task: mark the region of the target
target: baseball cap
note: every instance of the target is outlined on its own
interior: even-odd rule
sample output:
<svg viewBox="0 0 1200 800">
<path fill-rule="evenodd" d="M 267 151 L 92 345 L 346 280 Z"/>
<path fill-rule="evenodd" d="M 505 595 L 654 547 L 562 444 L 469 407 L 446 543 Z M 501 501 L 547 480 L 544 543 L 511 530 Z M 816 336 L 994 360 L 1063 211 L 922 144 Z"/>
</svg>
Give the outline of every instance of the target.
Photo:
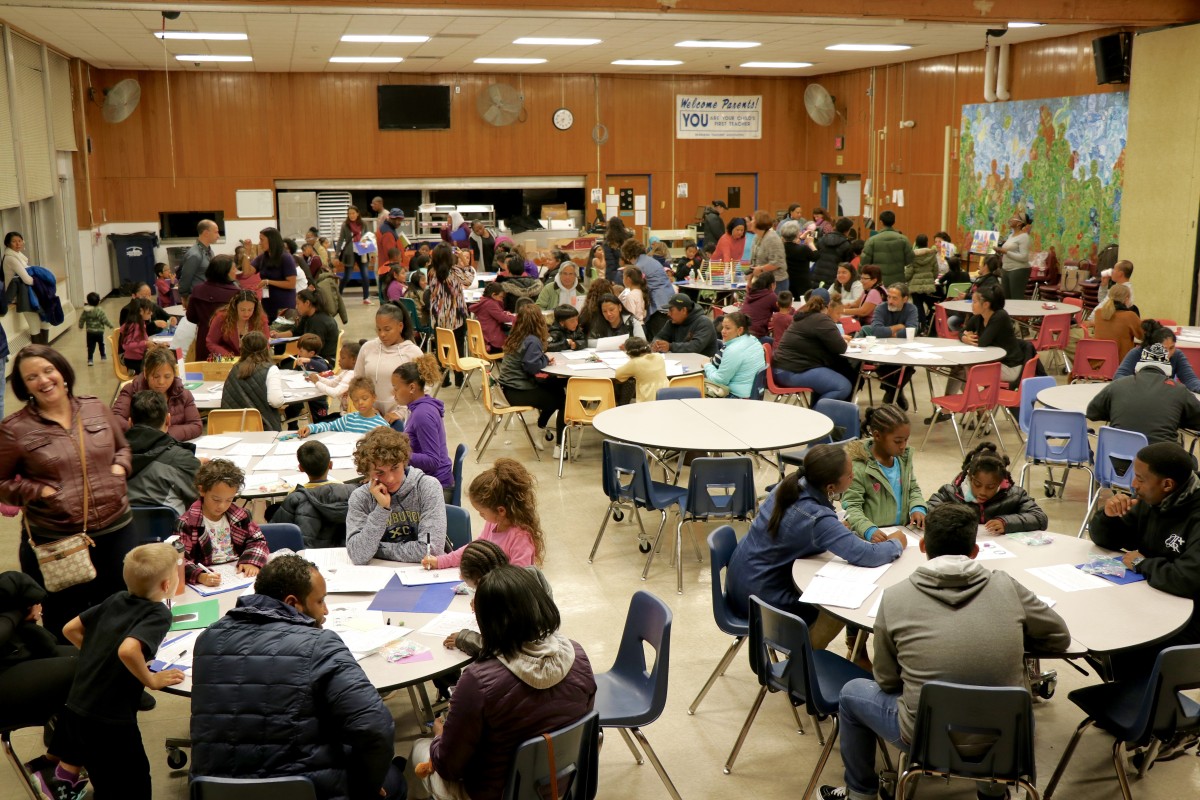
<svg viewBox="0 0 1200 800">
<path fill-rule="evenodd" d="M 812 290 L 811 289 L 810 297 L 820 297 L 828 304 L 831 300 L 831 296 L 828 290 L 822 287 L 818 287 Z"/>
<path fill-rule="evenodd" d="M 388 213 L 389 218 L 397 218 L 401 219 L 405 218 L 405 214 L 403 210 L 399 208 L 392 208 Z"/>
<path fill-rule="evenodd" d="M 686 294 L 679 293 L 672 296 L 667 305 L 672 308 L 680 309 L 693 310 L 695 305 L 692 299 Z"/>
</svg>

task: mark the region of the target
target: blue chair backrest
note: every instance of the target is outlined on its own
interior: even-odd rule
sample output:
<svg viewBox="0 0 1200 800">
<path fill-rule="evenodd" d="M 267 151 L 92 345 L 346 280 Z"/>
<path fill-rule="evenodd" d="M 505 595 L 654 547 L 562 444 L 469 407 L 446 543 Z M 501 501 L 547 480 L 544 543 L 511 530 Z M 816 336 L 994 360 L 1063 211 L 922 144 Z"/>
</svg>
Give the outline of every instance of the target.
<svg viewBox="0 0 1200 800">
<path fill-rule="evenodd" d="M 403 297 L 398 300 L 406 309 L 416 330 L 426 333 L 433 334 L 433 328 L 427 325 L 422 325 L 416 303 L 413 298 Z"/>
<path fill-rule="evenodd" d="M 269 551 L 274 552 L 286 548 L 298 553 L 306 547 L 301 529 L 297 525 L 290 523 L 266 523 L 259 526 L 267 542 Z"/>
<path fill-rule="evenodd" d="M 173 534 L 178 518 L 174 509 L 166 506 L 149 506 L 143 507 L 135 506 L 131 507 L 134 529 L 137 534 L 139 543 L 161 542 Z"/>
<path fill-rule="evenodd" d="M 727 634 L 735 636 L 746 636 L 748 632 L 748 620 L 734 613 L 728 606 L 727 593 L 722 581 L 722 573 L 726 570 L 738 544 L 734 530 L 730 525 L 723 525 L 711 532 L 707 540 L 710 551 L 710 562 L 712 603 L 714 618 L 719 629 Z"/>
<path fill-rule="evenodd" d="M 736 519 L 748 519 L 756 510 L 756 497 L 753 472 L 753 463 L 749 457 L 726 457 L 722 458 L 698 458 L 693 460 L 690 471 L 685 512 L 690 518 L 705 519 L 714 517 Z"/>
<path fill-rule="evenodd" d="M 649 463 L 644 449 L 640 446 L 605 439 L 602 446 L 602 483 L 605 494 L 612 501 L 623 500 L 630 501 L 641 507 L 651 508 Z"/>
<path fill-rule="evenodd" d="M 1200 644 L 1166 648 L 1158 654 L 1154 667 L 1147 681 L 1138 715 L 1130 732 L 1135 735 L 1128 740 L 1142 742 L 1151 732 L 1167 741 L 1176 730 L 1195 730 L 1200 724 L 1200 704 L 1181 692 L 1193 692 L 1200 687 Z"/>
<path fill-rule="evenodd" d="M 1086 418 L 1084 413 L 1045 409 L 1034 409 L 1031 414 L 1026 453 L 1027 459 L 1043 463 L 1064 464 L 1091 464 L 1091 455 Z"/>
<path fill-rule="evenodd" d="M 682 386 L 678 387 L 669 387 L 657 389 L 655 400 L 695 399 L 702 399 L 702 393 L 698 388 L 691 386 Z"/>
<path fill-rule="evenodd" d="M 466 510 L 456 505 L 447 504 L 445 508 L 446 512 L 446 535 L 452 548 L 456 550 L 469 544 L 472 540 L 472 526 L 469 514 Z"/>
<path fill-rule="evenodd" d="M 827 443 L 846 442 L 860 438 L 860 423 L 858 406 L 854 403 L 828 398 L 822 398 L 814 405 L 814 410 L 828 417 L 833 423 L 836 430 L 826 437 Z M 845 431 L 840 439 L 834 440 L 834 436 L 838 427 Z"/>
<path fill-rule="evenodd" d="M 1021 393 L 1018 417 L 1018 425 L 1022 432 L 1028 434 L 1030 422 L 1030 416 L 1034 408 L 1037 394 L 1044 389 L 1056 386 L 1057 382 L 1053 376 L 1030 377 L 1021 381 L 1020 389 Z"/>
<path fill-rule="evenodd" d="M 299 776 L 242 779 L 230 778 L 196 776 L 190 780 L 190 800 L 316 800 L 316 792 L 312 783 L 307 777 Z"/>
<path fill-rule="evenodd" d="M 1115 487 L 1130 490 L 1133 477 L 1132 465 L 1137 452 L 1148 445 L 1147 437 L 1142 433 L 1105 426 L 1099 429 L 1095 461 L 1095 476 L 1097 483 L 1106 488 Z"/>
<path fill-rule="evenodd" d="M 757 372 L 753 381 L 750 394 L 748 399 L 757 400 L 761 400 L 764 398 L 767 386 L 767 367 L 764 367 Z"/>
<path fill-rule="evenodd" d="M 616 659 L 611 672 L 621 676 L 626 701 L 635 696 L 644 703 L 644 713 L 639 716 L 638 726 L 650 724 L 660 716 L 665 706 L 668 687 L 670 640 L 672 613 L 665 603 L 648 592 L 638 591 L 632 596 Z M 653 665 L 648 670 L 644 644 L 656 652 Z"/>
<path fill-rule="evenodd" d="M 593 710 L 579 720 L 549 734 L 553 743 L 557 786 L 555 791 L 550 785 L 548 750 L 546 740 L 541 736 L 532 737 L 521 744 L 515 753 L 502 796 L 506 800 L 542 800 L 551 795 L 562 800 L 591 800 L 597 795 L 598 781 L 599 721 L 598 711 Z"/>
<path fill-rule="evenodd" d="M 461 506 L 462 478 L 463 463 L 465 459 L 468 449 L 465 443 L 459 443 L 456 449 L 454 458 L 452 471 L 454 484 L 452 490 L 451 501 L 452 505 Z"/>
<path fill-rule="evenodd" d="M 797 700 L 806 701 L 809 695 L 805 665 L 805 653 L 809 640 L 807 625 L 798 616 L 785 612 L 766 603 L 755 595 L 750 596 L 749 652 L 750 664 L 760 683 L 773 691 L 786 691 Z"/>
<path fill-rule="evenodd" d="M 930 681 L 922 687 L 909 760 L 924 769 L 966 777 L 1014 779 L 1022 778 L 1036 784 L 1036 766 L 1034 756 L 1032 703 L 1029 691 L 1022 687 L 991 687 L 959 685 L 940 681 Z"/>
</svg>

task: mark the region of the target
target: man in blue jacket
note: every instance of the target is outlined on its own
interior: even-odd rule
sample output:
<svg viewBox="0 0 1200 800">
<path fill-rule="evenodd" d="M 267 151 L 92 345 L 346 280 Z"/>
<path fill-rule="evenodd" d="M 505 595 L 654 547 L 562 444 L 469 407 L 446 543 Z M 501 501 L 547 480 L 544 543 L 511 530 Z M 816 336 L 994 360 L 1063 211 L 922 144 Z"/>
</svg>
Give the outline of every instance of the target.
<svg viewBox="0 0 1200 800">
<path fill-rule="evenodd" d="M 239 598 L 236 608 L 199 635 L 194 652 L 191 729 L 194 776 L 261 778 L 301 775 L 310 778 L 320 800 L 401 799 L 407 795 L 402 759 L 394 758 L 394 723 L 380 696 L 338 634 L 321 628 L 327 612 L 325 582 L 315 565 L 296 555 L 279 555 L 264 567 L 255 581 L 255 594 Z"/>
</svg>

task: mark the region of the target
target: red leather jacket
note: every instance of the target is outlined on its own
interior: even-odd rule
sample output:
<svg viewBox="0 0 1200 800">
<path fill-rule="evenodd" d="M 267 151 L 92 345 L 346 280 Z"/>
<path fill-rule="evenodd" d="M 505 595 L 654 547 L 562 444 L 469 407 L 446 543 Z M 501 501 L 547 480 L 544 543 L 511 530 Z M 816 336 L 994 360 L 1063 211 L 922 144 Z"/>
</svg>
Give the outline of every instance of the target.
<svg viewBox="0 0 1200 800">
<path fill-rule="evenodd" d="M 100 399 L 85 396 L 72 398 L 75 421 L 70 431 L 41 417 L 33 403 L 6 418 L 0 425 L 0 502 L 23 506 L 30 526 L 50 539 L 56 534 L 68 535 L 80 532 L 83 525 L 84 482 L 77 435 L 77 424 L 82 423 L 88 487 L 88 532 L 99 532 L 120 522 L 129 514 L 126 477 L 112 474 L 112 465 L 121 465 L 128 475 L 132 466 L 131 452 L 115 416 Z M 48 498 L 40 497 L 43 487 L 48 485 L 58 490 Z"/>
</svg>

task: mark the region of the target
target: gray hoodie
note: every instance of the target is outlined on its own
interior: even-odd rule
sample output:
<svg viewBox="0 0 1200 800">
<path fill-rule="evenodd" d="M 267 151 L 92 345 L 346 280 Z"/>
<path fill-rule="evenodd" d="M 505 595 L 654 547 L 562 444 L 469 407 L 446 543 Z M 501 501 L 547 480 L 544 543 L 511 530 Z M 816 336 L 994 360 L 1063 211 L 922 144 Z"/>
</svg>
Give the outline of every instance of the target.
<svg viewBox="0 0 1200 800">
<path fill-rule="evenodd" d="M 944 556 L 932 559 L 912 573 L 908 580 L 885 590 L 875 624 L 874 677 L 883 691 L 902 694 L 898 706 L 901 733 L 905 741 L 911 741 L 921 690 L 926 681 L 936 680 L 984 686 L 1021 686 L 1023 682 L 1023 654 L 1030 649 L 1046 652 L 1064 651 L 1072 640 L 1063 619 L 1007 573 L 989 570 L 966 556 Z"/>
<path fill-rule="evenodd" d="M 370 491 L 369 483 L 358 487 L 349 498 L 346 522 L 347 537 L 346 545 L 351 562 L 361 566 L 376 557 L 387 560 L 416 563 L 428 554 L 440 555 L 445 552 L 446 518 L 443 491 L 440 482 L 410 464 L 400 488 L 392 495 L 390 509 L 382 509 Z"/>
</svg>

